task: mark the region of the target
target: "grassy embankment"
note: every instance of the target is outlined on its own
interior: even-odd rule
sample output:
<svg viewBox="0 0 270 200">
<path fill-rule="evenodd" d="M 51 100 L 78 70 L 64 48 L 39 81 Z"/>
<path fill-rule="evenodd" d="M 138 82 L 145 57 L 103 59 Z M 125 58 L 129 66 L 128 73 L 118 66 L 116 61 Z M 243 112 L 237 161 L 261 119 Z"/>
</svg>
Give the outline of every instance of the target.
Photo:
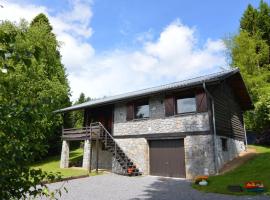
<svg viewBox="0 0 270 200">
<path fill-rule="evenodd" d="M 245 191 L 240 193 L 233 193 L 227 190 L 227 185 L 239 185 L 243 186 L 245 182 L 250 181 L 258 180 L 263 181 L 264 185 L 268 190 L 268 195 L 270 188 L 270 147 L 254 146 L 249 147 L 255 148 L 258 154 L 250 160 L 245 163 L 234 170 L 229 172 L 222 175 L 214 176 L 209 177 L 209 182 L 208 186 L 201 186 L 193 184 L 193 187 L 201 191 L 210 192 L 228 194 L 244 195 L 251 194 L 255 194 L 250 192 Z"/>
</svg>

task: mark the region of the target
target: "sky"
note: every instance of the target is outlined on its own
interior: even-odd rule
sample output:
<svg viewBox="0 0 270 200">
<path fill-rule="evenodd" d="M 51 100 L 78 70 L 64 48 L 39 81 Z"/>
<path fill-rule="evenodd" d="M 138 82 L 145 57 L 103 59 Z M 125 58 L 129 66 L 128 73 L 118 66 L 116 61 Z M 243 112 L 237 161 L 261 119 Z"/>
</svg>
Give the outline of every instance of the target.
<svg viewBox="0 0 270 200">
<path fill-rule="evenodd" d="M 77 99 L 81 92 L 92 98 L 98 98 L 145 88 L 182 80 L 223 70 L 228 68 L 228 59 L 225 54 L 226 50 L 223 39 L 238 32 L 240 18 L 249 3 L 257 7 L 260 0 L 224 0 L 220 1 L 212 0 L 116 0 L 6 0 L 0 0 L 0 5 L 4 6 L 0 10 L 0 20 L 10 20 L 17 23 L 23 18 L 30 22 L 36 15 L 42 12 L 47 15 L 53 27 L 53 31 L 61 43 L 60 52 L 62 56 L 62 62 L 66 69 L 71 90 L 71 101 Z"/>
</svg>

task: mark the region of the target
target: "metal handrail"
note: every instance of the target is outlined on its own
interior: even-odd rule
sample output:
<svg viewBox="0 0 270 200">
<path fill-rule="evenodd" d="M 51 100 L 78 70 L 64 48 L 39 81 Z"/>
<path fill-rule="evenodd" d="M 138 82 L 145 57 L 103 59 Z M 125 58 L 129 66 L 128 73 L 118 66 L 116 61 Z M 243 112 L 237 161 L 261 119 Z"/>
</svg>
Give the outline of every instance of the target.
<svg viewBox="0 0 270 200">
<path fill-rule="evenodd" d="M 118 148 L 124 152 L 123 150 L 117 142 L 109 132 L 104 126 L 101 122 L 94 122 L 90 124 L 91 125 L 89 126 L 98 124 L 98 126 L 102 127 L 102 128 L 106 133 L 115 143 L 115 156 L 116 158 L 116 153 L 117 153 L 116 149 L 116 145 L 118 145 Z M 128 169 L 127 162 L 128 164 L 126 157 L 124 161 L 126 161 L 126 170 Z M 105 145 L 107 142 L 107 138 L 105 138 Z M 106 144 L 105 146 L 107 147 Z"/>
<path fill-rule="evenodd" d="M 86 127 L 74 128 L 65 128 L 62 130 L 66 131 L 69 131 L 83 129 L 87 129 L 88 127 L 87 125 Z"/>
</svg>

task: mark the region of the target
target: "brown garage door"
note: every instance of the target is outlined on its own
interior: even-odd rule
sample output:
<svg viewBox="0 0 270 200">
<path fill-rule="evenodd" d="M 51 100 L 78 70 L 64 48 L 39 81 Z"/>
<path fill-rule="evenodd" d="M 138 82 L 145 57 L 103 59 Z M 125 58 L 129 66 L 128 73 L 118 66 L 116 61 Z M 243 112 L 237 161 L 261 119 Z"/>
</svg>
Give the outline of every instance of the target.
<svg viewBox="0 0 270 200">
<path fill-rule="evenodd" d="M 161 176 L 174 177 L 185 177 L 185 173 L 184 144 L 184 140 L 182 139 L 174 139 L 172 140 L 153 140 L 149 141 L 150 151 L 150 174 L 153 175 Z"/>
</svg>

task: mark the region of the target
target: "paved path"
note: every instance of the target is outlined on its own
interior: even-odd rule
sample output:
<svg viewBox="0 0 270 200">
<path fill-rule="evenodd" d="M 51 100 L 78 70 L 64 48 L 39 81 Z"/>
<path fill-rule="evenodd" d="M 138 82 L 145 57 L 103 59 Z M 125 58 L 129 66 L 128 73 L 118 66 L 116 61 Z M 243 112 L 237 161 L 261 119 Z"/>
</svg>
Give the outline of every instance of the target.
<svg viewBox="0 0 270 200">
<path fill-rule="evenodd" d="M 112 174 L 107 174 L 103 175 L 72 180 L 65 183 L 65 187 L 70 191 L 59 199 L 68 200 L 134 200 L 138 200 L 142 199 L 147 200 L 217 200 L 270 200 L 270 196 L 234 196 L 199 192 L 199 191 L 192 189 L 189 182 L 185 180 L 156 177 L 151 176 L 133 177 L 129 177 Z M 54 183 L 49 186 L 56 189 L 64 183 Z"/>
</svg>

